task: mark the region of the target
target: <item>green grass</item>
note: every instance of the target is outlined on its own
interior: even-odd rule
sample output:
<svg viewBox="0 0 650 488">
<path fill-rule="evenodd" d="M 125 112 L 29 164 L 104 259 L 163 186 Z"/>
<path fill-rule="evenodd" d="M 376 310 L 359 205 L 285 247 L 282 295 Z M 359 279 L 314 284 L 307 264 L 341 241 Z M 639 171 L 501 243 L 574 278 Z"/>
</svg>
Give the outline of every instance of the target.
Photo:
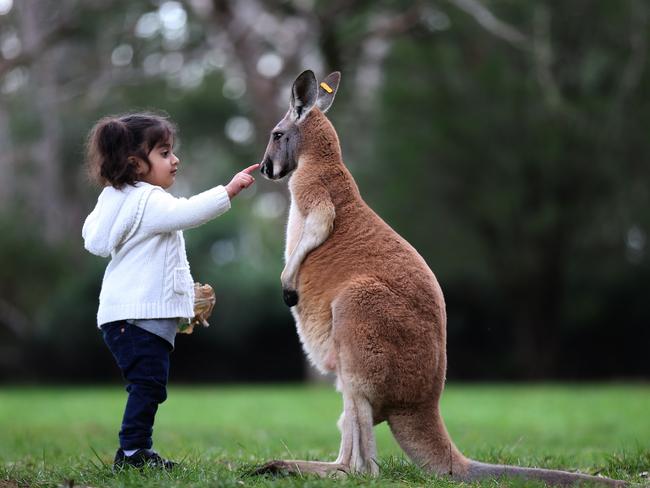
<svg viewBox="0 0 650 488">
<path fill-rule="evenodd" d="M 382 475 L 376 480 L 357 476 L 339 480 L 304 477 L 276 478 L 248 476 L 250 469 L 271 458 L 298 458 L 334 460 L 338 449 L 338 431 L 335 425 L 341 409 L 340 396 L 330 387 L 277 386 L 273 387 L 244 386 L 240 387 L 170 387 L 168 400 L 159 409 L 154 435 L 155 446 L 164 456 L 183 461 L 183 467 L 170 473 L 129 471 L 115 474 L 109 469 L 117 443 L 117 434 L 126 393 L 119 387 L 55 388 L 0 387 L 0 486 L 57 486 L 70 480 L 85 486 L 295 486 L 372 485 L 391 486 L 455 486 L 448 481 L 423 474 L 404 457 L 385 424 L 376 428 Z M 481 461 L 582 470 L 646 484 L 648 479 L 640 473 L 650 471 L 650 385 L 602 385 L 480 386 L 450 385 L 443 397 L 443 414 L 452 437 L 464 454 Z M 503 486 L 493 481 L 480 486 Z"/>
</svg>

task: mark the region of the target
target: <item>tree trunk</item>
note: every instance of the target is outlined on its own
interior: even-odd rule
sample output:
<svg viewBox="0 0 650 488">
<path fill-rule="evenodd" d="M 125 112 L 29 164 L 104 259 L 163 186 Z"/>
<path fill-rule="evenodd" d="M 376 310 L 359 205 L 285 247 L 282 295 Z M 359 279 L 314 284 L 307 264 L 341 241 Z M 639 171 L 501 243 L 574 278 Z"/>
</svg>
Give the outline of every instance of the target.
<svg viewBox="0 0 650 488">
<path fill-rule="evenodd" d="M 8 114 L 4 107 L 0 104 L 0 149 L 0 175 L 3 175 L 0 178 L 0 209 L 6 209 L 13 199 L 15 194 L 14 190 L 16 183 L 16 177 L 14 169 L 15 159 L 10 135 L 9 120 Z"/>
<path fill-rule="evenodd" d="M 62 135 L 57 98 L 58 94 L 57 75 L 59 53 L 53 49 L 48 49 L 40 57 L 38 63 L 34 63 L 31 69 L 31 83 L 34 88 L 34 101 L 40 125 L 40 137 L 34 144 L 30 155 L 33 160 L 33 177 L 27 191 L 32 210 L 38 220 L 43 222 L 43 231 L 46 241 L 51 242 L 59 241 L 66 235 L 65 216 L 65 201 L 63 197 L 62 166 Z M 23 44 L 27 50 L 39 45 L 41 33 L 46 30 L 44 22 L 47 18 L 40 3 L 34 0 L 23 0 L 17 4 Z"/>
</svg>

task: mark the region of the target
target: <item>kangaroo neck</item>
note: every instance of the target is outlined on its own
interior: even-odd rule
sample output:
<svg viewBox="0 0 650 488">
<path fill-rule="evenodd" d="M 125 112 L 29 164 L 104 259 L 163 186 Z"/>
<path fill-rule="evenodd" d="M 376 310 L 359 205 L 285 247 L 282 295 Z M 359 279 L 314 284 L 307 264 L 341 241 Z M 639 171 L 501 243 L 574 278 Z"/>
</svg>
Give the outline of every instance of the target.
<svg viewBox="0 0 650 488">
<path fill-rule="evenodd" d="M 338 165 L 342 164 L 341 150 L 338 137 L 335 130 L 329 121 L 322 113 L 314 114 L 307 120 L 301 130 L 300 137 L 301 154 L 300 159 L 304 160 L 311 165 L 315 163 L 321 166 Z"/>
<path fill-rule="evenodd" d="M 334 205 L 338 207 L 362 201 L 358 188 L 353 177 L 343 162 L 338 137 L 330 121 L 320 112 L 307 122 L 302 134 L 302 149 L 297 173 L 308 174 L 309 181 L 316 181 L 327 189 Z"/>
<path fill-rule="evenodd" d="M 361 202 L 362 200 L 356 183 L 353 177 L 343 162 L 339 153 L 328 157 L 324 154 L 306 154 L 302 155 L 299 167 L 296 173 L 308 174 L 308 180 L 314 183 L 321 185 L 326 188 L 335 207 L 338 208 Z"/>
</svg>

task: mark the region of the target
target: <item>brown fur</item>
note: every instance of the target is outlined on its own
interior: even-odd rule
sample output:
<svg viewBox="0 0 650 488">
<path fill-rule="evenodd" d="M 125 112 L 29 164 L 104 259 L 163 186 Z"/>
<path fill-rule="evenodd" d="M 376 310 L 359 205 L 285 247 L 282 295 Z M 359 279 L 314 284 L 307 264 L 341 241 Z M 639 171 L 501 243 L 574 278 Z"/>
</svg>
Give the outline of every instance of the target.
<svg viewBox="0 0 650 488">
<path fill-rule="evenodd" d="M 616 485 L 613 480 L 557 471 L 487 465 L 467 459 L 457 449 L 447 432 L 439 410 L 446 372 L 446 315 L 443 294 L 434 275 L 417 251 L 380 218 L 362 199 L 352 176 L 343 163 L 337 134 L 325 115 L 315 106 L 298 126 L 300 143 L 297 166 L 289 181 L 292 202 L 287 230 L 286 257 L 288 267 L 292 256 L 312 227 L 323 233 L 322 243 L 306 255 L 293 282 L 290 269 L 284 268 L 283 287 L 295 286 L 299 301 L 292 309 L 303 346 L 312 362 L 323 372 L 334 371 L 337 377 L 337 387 L 343 394 L 344 412 L 339 423 L 342 433 L 341 451 L 335 464 L 301 461 L 274 461 L 263 469 L 322 473 L 350 471 L 377 474 L 376 451 L 372 426 L 386 420 L 399 444 L 411 459 L 428 471 L 466 481 L 487 477 L 518 476 L 541 479 L 554 484 L 568 484 L 580 481 L 595 481 Z"/>
</svg>

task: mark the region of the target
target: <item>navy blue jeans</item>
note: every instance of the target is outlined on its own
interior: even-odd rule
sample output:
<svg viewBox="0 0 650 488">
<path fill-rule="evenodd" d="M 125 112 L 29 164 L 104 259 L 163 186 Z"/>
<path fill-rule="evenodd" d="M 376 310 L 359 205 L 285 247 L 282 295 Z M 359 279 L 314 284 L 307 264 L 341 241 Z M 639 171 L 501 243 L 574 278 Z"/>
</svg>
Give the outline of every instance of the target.
<svg viewBox="0 0 650 488">
<path fill-rule="evenodd" d="M 104 340 L 115 359 L 127 384 L 128 398 L 119 434 L 120 448 L 127 449 L 152 448 L 152 435 L 155 416 L 159 405 L 167 398 L 166 388 L 168 380 L 170 357 L 172 346 L 162 338 L 124 321 L 119 321 L 105 324 L 101 327 Z"/>
</svg>

